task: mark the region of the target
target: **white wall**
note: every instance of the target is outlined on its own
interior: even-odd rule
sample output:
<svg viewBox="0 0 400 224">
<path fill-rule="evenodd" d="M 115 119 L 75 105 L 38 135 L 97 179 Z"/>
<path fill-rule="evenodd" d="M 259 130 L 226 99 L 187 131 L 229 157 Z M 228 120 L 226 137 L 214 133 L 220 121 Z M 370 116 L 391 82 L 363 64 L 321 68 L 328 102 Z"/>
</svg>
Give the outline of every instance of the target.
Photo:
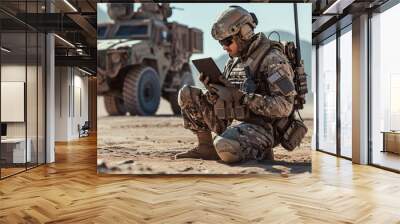
<svg viewBox="0 0 400 224">
<path fill-rule="evenodd" d="M 55 70 L 55 128 L 55 141 L 68 141 L 68 120 L 69 114 L 68 110 L 69 106 L 68 99 L 69 101 L 68 91 L 69 93 L 68 87 L 69 89 L 70 78 L 68 75 L 68 67 L 56 67 Z"/>
<path fill-rule="evenodd" d="M 353 19 L 352 28 L 352 97 L 352 151 L 352 162 L 360 164 L 367 164 L 368 160 L 368 37 L 368 15 L 361 15 L 360 17 Z"/>
<path fill-rule="evenodd" d="M 25 77 L 27 71 L 30 75 L 36 68 L 32 66 L 28 66 L 15 64 L 5 64 L 1 66 L 1 82 L 22 82 L 26 83 Z M 7 122 L 7 137 L 25 137 L 25 130 L 26 122 Z M 27 105 L 36 108 L 36 89 L 27 88 L 27 103 L 35 102 L 34 105 Z M 36 118 L 37 120 L 36 113 L 28 113 L 27 118 L 29 122 L 35 121 L 35 126 L 32 124 L 28 125 L 28 138 L 32 130 L 36 130 Z M 29 80 L 29 85 L 36 85 L 36 81 Z M 9 108 L 1 108 L 1 110 L 6 110 Z M 24 108 L 21 109 L 24 110 Z"/>
<path fill-rule="evenodd" d="M 45 79 L 46 85 L 46 163 L 55 162 L 55 88 L 55 76 L 56 78 L 55 71 L 55 39 L 53 34 L 47 34 L 46 37 L 46 81 Z M 51 6 L 50 2 L 46 2 L 47 6 L 53 11 L 54 8 Z"/>
<path fill-rule="evenodd" d="M 13 82 L 15 81 L 20 82 L 25 82 L 26 69 L 25 65 L 12 64 L 6 65 L 3 64 L 1 67 L 1 81 L 4 82 L 10 81 Z M 7 133 L 8 137 L 25 137 L 25 122 L 7 122 Z M 7 110 L 7 108 L 1 108 L 1 110 Z M 29 66 L 28 69 L 29 71 Z"/>
<path fill-rule="evenodd" d="M 19 114 L 19 121 L 15 122 L 5 122 L 7 125 L 7 138 L 25 138 L 26 135 L 29 140 L 31 150 L 32 160 L 30 161 L 36 162 L 37 158 L 39 163 L 44 163 L 45 156 L 45 147 L 44 136 L 45 132 L 44 127 L 45 123 L 44 116 L 44 93 L 45 93 L 43 80 L 44 76 L 41 66 L 36 66 L 21 64 L 4 64 L 1 66 L 2 76 L 2 86 L 7 82 L 13 83 L 17 82 L 26 84 L 26 103 L 25 100 L 24 89 L 14 90 L 20 92 L 18 93 L 23 95 L 19 97 L 22 102 L 17 102 L 15 98 L 10 104 L 21 104 L 18 108 L 11 106 L 5 106 L 2 100 L 2 116 L 5 113 L 10 113 Z M 11 98 L 6 94 L 12 94 L 2 87 L 2 99 L 7 98 Z M 24 116 L 26 111 L 26 121 Z M 5 120 L 3 116 L 1 120 Z"/>
<path fill-rule="evenodd" d="M 55 108 L 56 131 L 55 138 L 56 141 L 67 141 L 79 138 L 78 125 L 83 125 L 88 119 L 88 78 L 83 76 L 82 72 L 75 68 L 69 67 L 56 67 L 56 75 Z"/>
</svg>

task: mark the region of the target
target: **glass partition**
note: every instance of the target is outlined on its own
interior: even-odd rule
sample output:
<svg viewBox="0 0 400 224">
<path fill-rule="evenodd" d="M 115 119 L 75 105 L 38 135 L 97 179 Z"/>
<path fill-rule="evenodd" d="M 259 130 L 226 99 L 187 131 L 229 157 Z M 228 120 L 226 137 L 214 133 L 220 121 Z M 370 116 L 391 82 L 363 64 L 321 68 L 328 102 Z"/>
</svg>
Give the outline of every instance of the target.
<svg viewBox="0 0 400 224">
<path fill-rule="evenodd" d="M 0 9 L 0 48 L 1 54 L 0 59 L 0 88 L 1 92 L 0 103 L 1 138 L 0 151 L 0 178 L 4 178 L 11 175 L 21 172 L 45 162 L 45 69 L 44 69 L 46 54 L 45 49 L 45 35 L 34 28 L 22 22 L 26 12 L 31 13 L 38 13 L 44 10 L 44 1 L 0 1 Z M 4 11 L 9 12 L 13 13 L 4 13 Z"/>
<path fill-rule="evenodd" d="M 37 103 L 38 101 L 37 108 L 37 161 L 39 165 L 45 163 L 46 159 L 46 154 L 45 147 L 46 149 L 45 140 L 45 123 L 46 125 L 45 117 L 46 113 L 45 106 L 46 93 L 45 88 L 46 90 L 45 79 L 46 51 L 45 47 L 46 43 L 45 35 L 42 33 L 38 33 L 38 59 L 37 70 L 38 74 L 37 75 Z"/>
<path fill-rule="evenodd" d="M 26 119 L 26 81 L 27 69 L 26 62 L 27 56 L 26 45 L 27 37 L 25 32 L 11 32 L 7 33 L 3 32 L 1 36 L 1 42 L 2 48 L 8 51 L 2 50 L 1 63 L 1 104 L 0 108 L 1 112 L 1 122 L 5 130 L 2 134 L 1 145 L 2 167 L 2 178 L 22 171 L 26 169 L 26 162 L 31 162 L 31 152 L 28 144 L 28 152 L 26 137 L 27 132 Z"/>
<path fill-rule="evenodd" d="M 38 146 L 37 136 L 38 118 L 37 120 L 38 113 L 37 109 L 38 101 L 38 90 L 37 86 L 38 82 L 38 47 L 37 49 L 38 41 L 38 34 L 34 32 L 28 32 L 27 35 L 27 50 L 28 54 L 27 69 L 27 89 L 26 100 L 27 108 L 26 106 L 27 120 L 27 150 L 31 151 L 30 156 L 31 157 L 27 164 L 28 168 L 38 165 L 37 164 L 38 151 L 37 153 Z"/>
</svg>

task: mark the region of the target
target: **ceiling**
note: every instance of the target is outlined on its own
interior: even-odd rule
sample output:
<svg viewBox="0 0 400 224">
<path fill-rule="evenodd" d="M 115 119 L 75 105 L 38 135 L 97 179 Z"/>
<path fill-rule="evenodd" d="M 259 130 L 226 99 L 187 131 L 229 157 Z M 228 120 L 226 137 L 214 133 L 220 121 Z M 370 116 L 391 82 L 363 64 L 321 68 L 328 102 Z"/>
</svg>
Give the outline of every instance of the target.
<svg viewBox="0 0 400 224">
<path fill-rule="evenodd" d="M 26 52 L 19 51 L 25 47 L 25 40 L 24 35 L 20 35 L 16 38 L 11 37 L 19 33 L 28 33 L 27 37 L 31 38 L 28 32 L 49 32 L 57 34 L 55 42 L 56 65 L 63 65 L 76 66 L 95 74 L 96 68 L 96 0 L 0 0 L 0 23 L 4 38 L 12 38 L 9 40 L 3 40 L 8 42 L 7 48 L 15 49 L 15 54 L 26 55 Z M 34 49 L 33 45 L 28 45 L 27 50 L 28 54 Z"/>
<path fill-rule="evenodd" d="M 112 0 L 4 0 L 0 0 L 0 23 L 2 31 L 14 33 L 29 31 L 50 32 L 55 32 L 58 36 L 55 41 L 56 47 L 56 63 L 59 65 L 71 65 L 80 66 L 95 73 L 96 69 L 96 2 L 112 2 Z M 390 0 L 310 0 L 298 1 L 272 0 L 268 2 L 301 2 L 312 3 L 312 35 L 314 44 L 335 33 L 338 28 L 346 26 L 351 23 L 353 17 L 370 10 L 374 10 Z M 19 39 L 14 38 L 15 45 L 18 45 Z M 118 0 L 119 3 L 125 0 Z M 125 2 L 132 2 L 132 0 L 127 1 Z"/>
<path fill-rule="evenodd" d="M 374 12 L 380 7 L 390 0 L 311 0 L 312 4 L 312 30 L 313 44 L 319 43 L 321 41 L 333 35 L 339 29 L 341 29 L 351 24 L 354 16 L 356 17 L 363 13 Z"/>
</svg>

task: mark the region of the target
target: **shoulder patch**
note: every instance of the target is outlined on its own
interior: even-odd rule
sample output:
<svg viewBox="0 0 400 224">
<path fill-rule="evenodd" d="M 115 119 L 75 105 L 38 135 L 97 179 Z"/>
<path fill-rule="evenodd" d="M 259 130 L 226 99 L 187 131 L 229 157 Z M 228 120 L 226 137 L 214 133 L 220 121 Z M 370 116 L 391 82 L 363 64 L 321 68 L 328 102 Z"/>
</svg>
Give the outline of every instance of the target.
<svg viewBox="0 0 400 224">
<path fill-rule="evenodd" d="M 276 86 L 285 96 L 290 94 L 291 93 L 295 90 L 294 84 L 289 79 L 286 75 L 282 75 L 282 73 L 281 69 L 278 69 L 267 78 L 268 82 L 272 85 Z"/>
</svg>

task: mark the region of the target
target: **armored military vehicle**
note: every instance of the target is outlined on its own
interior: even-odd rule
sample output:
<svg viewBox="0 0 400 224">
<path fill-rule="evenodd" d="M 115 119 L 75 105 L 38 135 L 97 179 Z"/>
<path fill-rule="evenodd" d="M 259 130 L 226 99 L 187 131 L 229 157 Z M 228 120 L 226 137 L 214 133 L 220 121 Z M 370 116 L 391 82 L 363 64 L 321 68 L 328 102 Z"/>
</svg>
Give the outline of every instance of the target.
<svg viewBox="0 0 400 224">
<path fill-rule="evenodd" d="M 98 52 L 97 60 L 98 66 L 97 70 L 98 90 L 98 95 L 103 95 L 107 112 L 111 115 L 124 115 L 128 113 L 132 115 L 153 115 L 158 109 L 161 96 L 170 102 L 173 114 L 181 114 L 177 99 L 178 90 L 185 84 L 193 85 L 194 83 L 189 63 L 189 59 L 193 53 L 203 53 L 203 34 L 201 30 L 167 20 L 172 14 L 172 9 L 168 3 L 142 3 L 138 10 L 134 10 L 134 4 L 108 3 L 108 14 L 114 22 L 98 24 L 97 34 L 98 40 L 97 48 Z"/>
</svg>

